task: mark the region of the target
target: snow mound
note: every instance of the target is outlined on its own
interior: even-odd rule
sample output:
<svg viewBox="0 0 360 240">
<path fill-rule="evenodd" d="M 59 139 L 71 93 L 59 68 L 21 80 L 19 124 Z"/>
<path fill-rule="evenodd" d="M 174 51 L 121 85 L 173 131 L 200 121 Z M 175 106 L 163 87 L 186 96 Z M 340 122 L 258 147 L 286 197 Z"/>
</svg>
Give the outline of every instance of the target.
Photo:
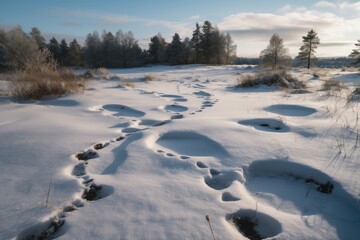
<svg viewBox="0 0 360 240">
<path fill-rule="evenodd" d="M 275 104 L 277 105 L 272 105 L 264 108 L 264 110 L 277 114 L 278 114 L 286 116 L 291 116 L 295 117 L 308 116 L 313 114 L 317 112 L 317 110 L 313 108 L 308 107 L 299 105 Z"/>
<path fill-rule="evenodd" d="M 118 116 L 137 117 L 141 117 L 145 115 L 145 113 L 141 111 L 137 110 L 127 106 L 118 104 L 107 104 L 102 107 L 103 109 L 113 113 L 114 116 Z"/>
<path fill-rule="evenodd" d="M 163 134 L 158 140 L 157 138 L 156 143 L 159 148 L 164 148 L 169 150 L 175 152 L 180 155 L 197 156 L 211 156 L 222 157 L 228 155 L 227 151 L 220 144 L 206 136 L 200 134 L 195 132 L 187 131 L 173 131 Z"/>
</svg>

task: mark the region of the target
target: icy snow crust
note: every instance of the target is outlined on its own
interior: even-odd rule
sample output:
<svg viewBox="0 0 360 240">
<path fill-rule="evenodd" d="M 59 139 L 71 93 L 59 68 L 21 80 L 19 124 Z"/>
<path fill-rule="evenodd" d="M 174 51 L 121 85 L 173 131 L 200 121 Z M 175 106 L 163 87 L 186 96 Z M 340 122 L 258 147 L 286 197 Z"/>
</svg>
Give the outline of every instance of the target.
<svg viewBox="0 0 360 240">
<path fill-rule="evenodd" d="M 192 65 L 177 67 L 154 67 L 123 70 L 110 70 L 110 75 L 102 79 L 97 78 L 90 81 L 84 94 L 66 96 L 58 99 L 48 99 L 37 102 L 16 102 L 6 97 L 0 98 L 0 239 L 26 238 L 30 236 L 63 239 L 213 239 L 205 217 L 208 213 L 216 239 L 245 239 L 233 222 L 234 217 L 253 219 L 256 223 L 255 229 L 262 238 L 292 239 L 360 239 L 360 209 L 359 200 L 360 186 L 357 114 L 359 110 L 357 103 L 347 104 L 346 95 L 358 84 L 359 76 L 346 71 L 330 70 L 318 79 L 314 79 L 310 71 L 302 69 L 291 70 L 294 76 L 307 82 L 310 94 L 294 94 L 271 87 L 240 89 L 232 87 L 240 73 L 249 73 L 257 69 L 244 66 L 212 66 Z M 323 81 L 331 78 L 338 79 L 349 85 L 348 92 L 332 93 L 321 91 Z M 122 80 L 134 81 L 134 87 L 118 87 Z M 150 82 L 142 81 L 147 73 L 155 75 L 155 80 Z"/>
</svg>

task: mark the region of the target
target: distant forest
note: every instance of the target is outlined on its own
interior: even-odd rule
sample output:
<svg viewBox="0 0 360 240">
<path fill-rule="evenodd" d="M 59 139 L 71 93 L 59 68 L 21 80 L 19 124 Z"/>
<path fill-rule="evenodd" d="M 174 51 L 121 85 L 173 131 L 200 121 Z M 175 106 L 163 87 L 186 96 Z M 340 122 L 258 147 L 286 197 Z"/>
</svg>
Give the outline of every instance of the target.
<svg viewBox="0 0 360 240">
<path fill-rule="evenodd" d="M 7 32 L 0 29 L 0 67 L 7 68 L 6 58 L 9 53 L 4 50 L 13 40 L 16 36 L 23 35 L 30 39 L 34 40 L 42 51 L 47 49 L 58 63 L 63 66 L 76 66 L 94 68 L 104 67 L 109 68 L 121 68 L 138 67 L 147 64 L 167 64 L 171 65 L 186 64 L 234 64 L 236 59 L 236 46 L 229 33 L 221 33 L 217 27 L 212 25 L 210 21 L 205 21 L 202 26 L 197 23 L 190 39 L 188 36 L 183 39 L 176 32 L 173 36 L 171 42 L 166 42 L 163 36 L 159 33 L 151 38 L 147 49 L 141 49 L 132 32 L 123 32 L 120 30 L 115 33 L 104 30 L 100 35 L 97 31 L 87 34 L 84 46 L 81 46 L 76 39 L 68 43 L 64 38 L 60 40 L 53 37 L 47 44 L 40 30 L 34 26 L 28 35 L 19 27 Z"/>
</svg>

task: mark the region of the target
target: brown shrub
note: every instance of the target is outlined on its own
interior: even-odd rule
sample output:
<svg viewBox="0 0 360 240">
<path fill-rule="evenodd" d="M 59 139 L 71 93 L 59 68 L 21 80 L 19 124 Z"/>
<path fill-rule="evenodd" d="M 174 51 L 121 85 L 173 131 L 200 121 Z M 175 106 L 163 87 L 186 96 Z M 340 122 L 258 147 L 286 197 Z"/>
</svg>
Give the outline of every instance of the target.
<svg viewBox="0 0 360 240">
<path fill-rule="evenodd" d="M 145 82 L 148 82 L 156 80 L 156 76 L 152 74 L 145 74 L 144 79 Z"/>
<path fill-rule="evenodd" d="M 71 93 L 80 92 L 84 90 L 85 85 L 84 80 L 79 78 L 71 71 L 67 69 L 58 70 L 50 69 L 43 69 L 40 71 L 34 71 L 34 69 L 28 69 L 24 71 L 18 71 L 10 75 L 9 82 L 9 94 L 20 98 L 27 99 L 38 100 L 46 96 L 60 96 L 66 93 Z"/>
</svg>

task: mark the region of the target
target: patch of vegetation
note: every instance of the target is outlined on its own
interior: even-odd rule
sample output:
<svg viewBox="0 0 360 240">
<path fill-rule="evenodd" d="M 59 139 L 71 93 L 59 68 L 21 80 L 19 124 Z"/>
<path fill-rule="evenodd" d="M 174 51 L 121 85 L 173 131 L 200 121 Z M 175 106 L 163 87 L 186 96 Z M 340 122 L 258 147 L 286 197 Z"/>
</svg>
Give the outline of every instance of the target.
<svg viewBox="0 0 360 240">
<path fill-rule="evenodd" d="M 290 89 L 302 89 L 306 88 L 306 84 L 304 82 L 297 79 L 292 75 L 288 73 L 285 71 L 274 71 L 276 72 L 272 72 L 264 74 L 251 74 L 241 75 L 237 80 L 237 87 L 247 88 L 248 87 L 252 87 L 260 85 L 274 86 L 273 85 L 283 88 Z"/>
<path fill-rule="evenodd" d="M 346 88 L 346 87 L 342 82 L 334 80 L 326 80 L 325 82 L 324 80 L 323 86 L 322 84 L 323 90 L 328 91 L 333 90 L 340 91 L 342 89 Z"/>
<path fill-rule="evenodd" d="M 155 75 L 151 74 L 145 74 L 144 79 L 145 82 L 148 82 L 156 80 L 157 78 Z"/>
</svg>

